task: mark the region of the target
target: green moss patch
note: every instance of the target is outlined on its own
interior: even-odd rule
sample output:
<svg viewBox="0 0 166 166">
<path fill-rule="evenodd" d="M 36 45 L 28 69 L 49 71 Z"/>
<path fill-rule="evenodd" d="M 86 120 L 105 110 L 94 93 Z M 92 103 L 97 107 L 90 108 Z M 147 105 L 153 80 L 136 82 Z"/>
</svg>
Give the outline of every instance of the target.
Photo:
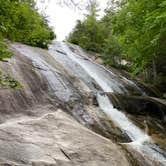
<svg viewBox="0 0 166 166">
<path fill-rule="evenodd" d="M 0 87 L 3 88 L 22 88 L 22 87 L 21 83 L 13 78 L 8 74 L 3 74 L 1 71 L 0 73 Z"/>
</svg>

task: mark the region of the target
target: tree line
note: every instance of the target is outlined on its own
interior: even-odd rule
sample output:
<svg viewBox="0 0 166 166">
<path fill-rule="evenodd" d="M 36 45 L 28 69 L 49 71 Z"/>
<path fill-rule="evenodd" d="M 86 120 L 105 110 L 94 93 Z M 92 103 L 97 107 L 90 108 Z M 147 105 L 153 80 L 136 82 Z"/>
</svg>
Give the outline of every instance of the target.
<svg viewBox="0 0 166 166">
<path fill-rule="evenodd" d="M 7 49 L 3 41 L 3 39 L 8 39 L 12 41 L 16 41 L 33 46 L 35 46 L 43 48 L 47 48 L 50 41 L 54 38 L 55 38 L 55 35 L 52 29 L 48 26 L 48 22 L 45 16 L 40 15 L 37 10 L 35 6 L 35 1 L 33 0 L 0 0 L 0 59 L 2 59 L 6 57 L 9 57 L 11 54 Z"/>
<path fill-rule="evenodd" d="M 111 6 L 105 10 L 105 15 L 101 19 L 97 19 L 98 10 L 98 6 L 96 1 L 92 1 L 89 9 L 88 10 L 89 13 L 86 17 L 84 21 L 78 21 L 75 27 L 68 37 L 68 41 L 72 43 L 77 44 L 89 51 L 94 51 L 102 54 L 105 64 L 110 65 L 117 67 L 122 67 L 119 62 L 124 59 L 131 63 L 124 68 L 130 72 L 134 75 L 139 75 L 149 82 L 163 84 L 165 83 L 166 75 L 166 0 L 122 0 L 120 1 L 112 1 Z"/>
</svg>

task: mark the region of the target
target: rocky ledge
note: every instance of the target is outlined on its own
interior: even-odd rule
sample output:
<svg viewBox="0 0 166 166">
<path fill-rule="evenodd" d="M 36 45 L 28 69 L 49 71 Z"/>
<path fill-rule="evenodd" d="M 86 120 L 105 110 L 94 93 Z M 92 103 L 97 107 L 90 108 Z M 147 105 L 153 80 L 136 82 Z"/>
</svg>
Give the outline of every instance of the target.
<svg viewBox="0 0 166 166">
<path fill-rule="evenodd" d="M 65 105 L 66 101 L 62 102 L 60 92 L 55 91 L 54 96 L 50 90 L 50 86 L 47 79 L 42 75 L 41 71 L 45 71 L 35 65 L 25 56 L 19 51 L 13 47 L 9 46 L 13 53 L 13 57 L 7 61 L 9 62 L 0 62 L 0 66 L 4 73 L 10 74 L 22 84 L 22 88 L 15 89 L 1 88 L 0 91 L 0 156 L 0 165 L 3 166 L 72 166 L 108 166 L 112 165 L 117 166 L 126 166 L 131 165 L 126 154 L 127 154 L 121 147 L 110 140 L 88 129 L 79 123 L 70 114 L 70 108 Z M 63 78 L 63 73 L 65 73 L 60 65 L 54 61 L 55 71 Z M 47 52 L 43 50 L 39 49 L 41 51 L 47 56 Z M 73 100 L 80 98 L 78 94 Z M 24 47 L 20 43 L 20 47 Z M 60 67 L 62 71 L 58 71 Z M 58 75 L 54 74 L 58 77 L 55 77 L 59 79 Z M 76 110 L 79 111 L 79 106 Z M 52 61 L 51 56 L 50 57 L 50 61 Z M 33 49 L 30 46 L 29 49 Z"/>
</svg>

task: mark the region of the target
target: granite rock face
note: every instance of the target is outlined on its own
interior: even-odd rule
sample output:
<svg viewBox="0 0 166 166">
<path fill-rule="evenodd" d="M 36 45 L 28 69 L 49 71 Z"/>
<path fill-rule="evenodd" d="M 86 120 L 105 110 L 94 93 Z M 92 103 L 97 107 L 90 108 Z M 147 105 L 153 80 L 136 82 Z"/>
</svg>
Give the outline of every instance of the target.
<svg viewBox="0 0 166 166">
<path fill-rule="evenodd" d="M 5 123 L 0 126 L 0 164 L 19 165 L 31 165 L 36 166 L 40 165 L 71 166 L 77 165 L 84 166 L 89 165 L 102 166 L 113 165 L 117 166 L 122 165 L 127 166 L 129 164 L 124 155 L 121 148 L 114 144 L 110 141 L 94 133 L 82 126 L 77 122 L 70 116 L 65 113 L 61 110 L 57 110 L 52 113 L 49 113 L 37 118 L 24 117 Z M 45 108 L 39 108 L 42 109 L 47 109 Z"/>
<path fill-rule="evenodd" d="M 83 90 L 88 88 L 78 78 L 78 82 L 73 85 L 72 81 L 70 80 L 71 76 L 67 74 L 61 65 L 54 60 L 48 58 L 49 56 L 47 52 L 40 49 L 28 47 L 20 44 L 15 44 L 17 49 L 12 45 L 9 46 L 13 53 L 13 57 L 6 62 L 0 62 L 0 66 L 3 71 L 10 74 L 21 83 L 23 87 L 19 89 L 0 89 L 0 160 L 0 165 L 5 166 L 75 166 L 108 166 L 112 165 L 117 166 L 128 166 L 130 164 L 123 149 L 118 145 L 100 135 L 99 135 L 85 127 L 72 117 L 70 107 L 75 104 L 82 102 L 89 103 L 90 104 L 89 100 L 83 97 L 89 92 Z M 48 64 L 42 60 L 43 66 L 36 64 L 19 50 L 19 46 L 26 50 L 38 50 L 43 57 L 47 59 Z M 47 76 L 45 76 L 46 73 L 56 80 L 58 82 L 51 82 Z M 55 89 L 56 87 L 61 88 L 59 91 Z M 32 52 L 27 52 L 30 57 Z M 48 66 L 50 60 L 51 66 Z M 79 111 L 79 107 L 77 107 L 77 112 Z M 64 92 L 66 94 L 63 99 Z M 84 98 L 84 102 L 80 99 Z"/>
<path fill-rule="evenodd" d="M 13 54 L 12 58 L 7 60 L 7 62 L 0 62 L 0 67 L 5 74 L 9 74 L 21 83 L 22 87 L 17 89 L 0 88 L 0 166 L 101 166 L 127 166 L 131 165 L 136 166 L 161 166 L 166 165 L 165 140 L 166 140 L 165 127 L 165 112 L 166 106 L 165 99 L 153 98 L 157 96 L 144 86 L 140 86 L 141 83 L 136 82 L 115 69 L 107 68 L 100 64 L 92 60 L 91 56 L 86 54 L 78 46 L 57 42 L 53 43 L 48 50 L 32 47 L 17 43 L 8 43 L 9 47 Z"/>
</svg>

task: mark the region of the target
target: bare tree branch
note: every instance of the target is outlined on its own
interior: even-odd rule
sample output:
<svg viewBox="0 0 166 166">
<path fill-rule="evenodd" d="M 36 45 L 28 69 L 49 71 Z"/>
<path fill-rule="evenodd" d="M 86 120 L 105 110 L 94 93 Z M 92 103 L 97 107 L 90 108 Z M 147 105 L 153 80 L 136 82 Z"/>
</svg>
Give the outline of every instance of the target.
<svg viewBox="0 0 166 166">
<path fill-rule="evenodd" d="M 83 10 L 84 9 L 91 4 L 94 0 L 55 0 L 58 5 L 64 6 L 68 6 L 68 7 L 80 10 Z M 50 1 L 51 0 L 40 0 L 40 2 L 46 4 L 46 9 L 48 5 Z"/>
</svg>

